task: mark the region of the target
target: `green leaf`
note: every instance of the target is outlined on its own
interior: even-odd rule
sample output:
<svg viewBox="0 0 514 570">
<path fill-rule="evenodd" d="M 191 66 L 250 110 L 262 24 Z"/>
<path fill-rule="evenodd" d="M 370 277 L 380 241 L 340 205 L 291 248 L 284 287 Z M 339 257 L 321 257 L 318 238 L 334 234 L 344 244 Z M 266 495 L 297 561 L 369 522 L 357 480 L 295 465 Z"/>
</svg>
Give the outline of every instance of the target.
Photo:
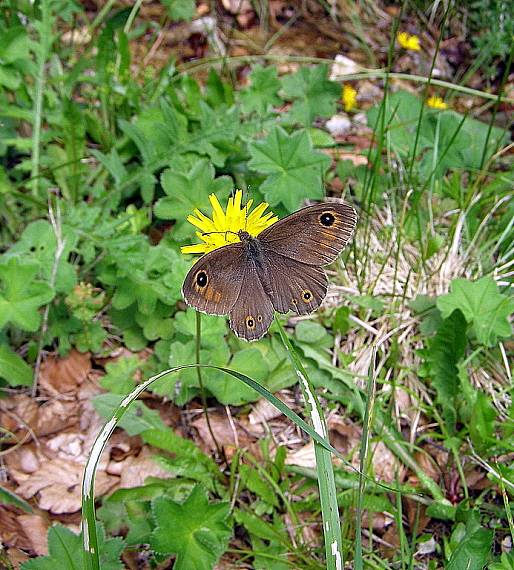
<svg viewBox="0 0 514 570">
<path fill-rule="evenodd" d="M 470 435 L 474 445 L 480 451 L 486 449 L 494 439 L 494 421 L 496 417 L 496 410 L 489 398 L 487 394 L 477 391 L 475 402 L 473 407 L 469 424 Z"/>
<path fill-rule="evenodd" d="M 165 425 L 158 412 L 147 407 L 143 402 L 137 401 L 132 404 L 130 408 L 126 411 L 119 423 L 120 427 L 124 428 L 130 436 L 137 435 L 149 429 L 165 429 Z M 117 394 L 106 393 L 95 396 L 92 400 L 93 405 L 98 414 L 107 419 L 111 417 L 113 412 L 119 405 L 124 397 Z"/>
<path fill-rule="evenodd" d="M 241 405 L 245 403 L 255 401 L 258 397 L 254 390 L 243 384 L 238 382 L 234 382 L 234 379 L 224 375 L 223 378 L 215 378 L 210 376 L 206 379 L 205 384 L 206 388 L 210 391 L 219 402 L 225 405 Z M 269 376 L 270 368 L 267 361 L 263 357 L 262 353 L 257 348 L 248 348 L 236 352 L 228 366 L 244 374 L 251 375 L 253 379 L 265 385 Z"/>
<path fill-rule="evenodd" d="M 505 338 L 511 336 L 512 330 L 508 317 L 514 310 L 514 300 L 500 293 L 494 280 L 490 277 L 484 277 L 474 282 L 464 279 L 456 279 L 451 282 L 451 293 L 438 298 L 437 305 L 444 318 L 448 317 L 455 309 L 459 309 L 463 314 L 467 322 L 472 324 L 477 340 L 487 346 L 494 346 L 499 338 Z"/>
<path fill-rule="evenodd" d="M 297 325 L 295 331 L 295 335 L 299 342 L 303 342 L 311 344 L 318 343 L 323 340 L 327 336 L 327 332 L 325 328 L 320 324 L 315 321 L 300 321 Z"/>
<path fill-rule="evenodd" d="M 15 352 L 11 350 L 8 346 L 2 344 L 0 347 L 0 377 L 7 381 L 10 386 L 17 386 L 21 385 L 30 386 L 33 381 L 33 375 L 31 367 Z"/>
<path fill-rule="evenodd" d="M 293 122 L 299 123 L 309 128 L 316 117 L 329 117 L 336 113 L 336 103 L 341 93 L 341 88 L 339 84 L 328 80 L 328 66 L 324 64 L 312 67 L 301 67 L 295 74 L 285 76 L 282 81 L 286 98 L 293 99 L 294 102 L 288 117 Z"/>
<path fill-rule="evenodd" d="M 0 261 L 0 280 L 3 284 L 0 288 L 0 329 L 9 322 L 23 330 L 34 332 L 39 328 L 41 318 L 38 309 L 52 300 L 54 292 L 48 284 L 36 280 L 38 269 L 37 264 L 30 262 L 22 262 L 16 257 L 12 257 L 5 262 Z"/>
<path fill-rule="evenodd" d="M 22 570 L 80 570 L 84 569 L 82 540 L 81 536 L 74 533 L 65 527 L 58 524 L 51 527 L 48 532 L 48 543 L 49 555 L 30 560 L 22 565 Z M 102 525 L 98 525 L 97 529 L 98 543 L 100 554 L 100 561 L 102 570 L 122 570 L 123 566 L 119 558 L 124 548 L 124 542 L 120 537 L 106 539 L 104 530 Z"/>
<path fill-rule="evenodd" d="M 190 21 L 195 13 L 195 4 L 194 0 L 162 0 L 162 4 L 167 8 L 169 15 L 173 21 L 181 21 L 179 20 Z"/>
<path fill-rule="evenodd" d="M 243 109 L 246 113 L 250 113 L 255 112 L 260 115 L 266 114 L 270 107 L 281 105 L 282 101 L 278 96 L 278 92 L 281 86 L 280 80 L 278 79 L 276 67 L 272 66 L 264 67 L 260 65 L 255 65 L 249 75 L 250 83 L 249 87 L 241 91 L 241 98 Z"/>
<path fill-rule="evenodd" d="M 101 386 L 112 393 L 119 394 L 128 394 L 134 387 L 135 383 L 134 376 L 136 372 L 142 365 L 142 363 L 137 356 L 133 355 L 133 356 L 122 358 L 115 362 L 107 363 L 106 368 L 107 373 L 100 381 Z"/>
<path fill-rule="evenodd" d="M 260 189 L 272 207 L 282 202 L 289 211 L 297 209 L 306 198 L 321 199 L 323 195 L 322 177 L 330 165 L 330 158 L 323 153 L 314 149 L 308 134 L 304 129 L 289 135 L 280 127 L 274 127 L 265 139 L 249 144 L 251 158 L 248 166 L 261 173 L 268 175 Z"/>
<path fill-rule="evenodd" d="M 469 524 L 464 535 L 460 539 L 447 565 L 445 566 L 446 570 L 482 570 L 490 558 L 490 553 L 493 540 L 493 531 L 482 528 L 471 530 Z"/>
<path fill-rule="evenodd" d="M 180 477 L 203 483 L 207 489 L 214 491 L 216 487 L 215 483 L 220 480 L 221 476 L 220 470 L 216 464 L 210 457 L 206 455 L 191 441 L 181 437 L 169 428 L 164 428 L 160 429 L 151 429 L 144 431 L 141 435 L 144 441 L 152 446 L 168 452 L 171 456 L 156 456 L 155 460 L 176 477 Z"/>
<path fill-rule="evenodd" d="M 226 176 L 215 178 L 215 171 L 213 166 L 206 158 L 197 161 L 187 175 L 168 169 L 161 175 L 161 182 L 163 189 L 167 196 L 158 200 L 154 209 L 157 218 L 177 220 L 173 232 L 173 238 L 180 241 L 187 238 L 192 239 L 195 234 L 195 228 L 186 220 L 187 216 L 192 214 L 196 207 L 206 214 L 212 209 L 209 200 L 209 195 L 214 194 L 223 201 L 227 199 L 233 188 L 233 183 L 230 177 Z"/>
<path fill-rule="evenodd" d="M 437 400 L 442 407 L 448 427 L 451 432 L 455 432 L 456 416 L 455 400 L 459 392 L 459 378 L 457 364 L 464 355 L 466 343 L 466 322 L 461 312 L 457 309 L 440 326 L 434 338 L 430 340 L 427 359 L 432 382 L 437 392 Z"/>
<path fill-rule="evenodd" d="M 176 554 L 174 570 L 211 570 L 225 551 L 232 533 L 231 528 L 227 522 L 230 511 L 230 503 L 209 503 L 206 491 L 198 484 L 184 503 L 180 504 L 163 497 L 159 497 L 152 502 L 152 511 L 156 526 L 151 536 L 150 543 L 151 548 L 163 555 Z"/>
</svg>

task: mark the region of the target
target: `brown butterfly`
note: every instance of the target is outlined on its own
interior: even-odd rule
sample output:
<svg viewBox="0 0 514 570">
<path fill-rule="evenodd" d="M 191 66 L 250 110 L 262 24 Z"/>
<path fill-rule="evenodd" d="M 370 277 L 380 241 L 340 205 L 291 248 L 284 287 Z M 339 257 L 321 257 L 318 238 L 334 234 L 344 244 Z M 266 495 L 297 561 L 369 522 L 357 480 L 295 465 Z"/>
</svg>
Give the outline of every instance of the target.
<svg viewBox="0 0 514 570">
<path fill-rule="evenodd" d="M 334 261 L 349 241 L 355 228 L 357 218 L 355 210 L 347 204 L 336 202 L 325 202 L 304 208 L 276 222 L 255 237 L 242 230 L 238 232 L 240 242 L 229 244 L 206 254 L 197 261 L 186 276 L 182 290 L 183 296 L 187 304 L 202 312 L 215 315 L 229 315 L 230 326 L 237 336 L 249 341 L 257 340 L 265 334 L 272 322 L 274 310 L 284 314 L 291 310 L 299 314 L 307 314 L 318 308 L 326 295 L 328 282 L 322 267 Z"/>
</svg>

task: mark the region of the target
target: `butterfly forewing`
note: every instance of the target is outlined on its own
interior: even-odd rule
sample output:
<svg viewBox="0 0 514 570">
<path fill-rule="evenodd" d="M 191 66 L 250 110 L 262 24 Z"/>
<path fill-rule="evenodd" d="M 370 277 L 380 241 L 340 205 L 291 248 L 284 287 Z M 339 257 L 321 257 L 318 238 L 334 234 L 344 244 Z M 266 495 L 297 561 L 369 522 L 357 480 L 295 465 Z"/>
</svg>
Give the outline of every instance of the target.
<svg viewBox="0 0 514 570">
<path fill-rule="evenodd" d="M 228 314 L 238 299 L 244 281 L 243 276 L 245 269 L 245 252 L 242 242 L 225 246 L 206 254 L 195 263 L 185 278 L 182 290 L 183 297 L 187 304 L 202 312 L 215 315 L 224 315 Z"/>
<path fill-rule="evenodd" d="M 320 266 L 326 265 L 334 261 L 349 241 L 355 228 L 357 216 L 355 210 L 347 204 L 335 202 L 326 202 L 304 208 L 275 223 L 260 234 L 258 239 L 264 250 L 271 250 L 275 253 L 309 265 Z"/>
</svg>

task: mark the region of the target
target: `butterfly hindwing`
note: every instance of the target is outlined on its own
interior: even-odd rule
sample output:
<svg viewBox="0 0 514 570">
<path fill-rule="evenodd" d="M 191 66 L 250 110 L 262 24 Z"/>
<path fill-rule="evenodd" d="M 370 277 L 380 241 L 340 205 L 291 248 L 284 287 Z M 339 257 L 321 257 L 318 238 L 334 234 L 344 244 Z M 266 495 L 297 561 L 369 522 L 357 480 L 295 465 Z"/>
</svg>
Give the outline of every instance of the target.
<svg viewBox="0 0 514 570">
<path fill-rule="evenodd" d="M 256 266 L 252 263 L 247 263 L 243 277 L 244 285 L 240 292 L 239 296 L 231 310 L 229 316 L 230 327 L 238 337 L 251 341 L 261 338 L 267 331 L 273 319 L 273 306 L 270 297 L 266 293 L 260 278 L 257 272 Z"/>
<path fill-rule="evenodd" d="M 215 315 L 224 315 L 228 314 L 238 299 L 243 283 L 243 275 L 245 271 L 245 255 L 243 243 L 235 243 L 223 247 L 206 254 L 195 263 L 185 278 L 182 290 L 183 297 L 187 304 L 202 312 Z"/>
<path fill-rule="evenodd" d="M 278 221 L 259 234 L 258 239 L 264 249 L 271 250 L 275 253 L 309 265 L 320 266 L 326 265 L 334 261 L 349 241 L 355 228 L 357 218 L 355 210 L 350 206 L 341 202 L 326 202 L 304 208 Z"/>
<path fill-rule="evenodd" d="M 328 283 L 326 275 L 322 268 L 302 263 L 268 250 L 264 253 L 265 269 L 263 280 L 275 310 L 281 313 L 286 313 L 290 310 L 299 314 L 311 313 L 319 307 L 326 295 Z"/>
</svg>

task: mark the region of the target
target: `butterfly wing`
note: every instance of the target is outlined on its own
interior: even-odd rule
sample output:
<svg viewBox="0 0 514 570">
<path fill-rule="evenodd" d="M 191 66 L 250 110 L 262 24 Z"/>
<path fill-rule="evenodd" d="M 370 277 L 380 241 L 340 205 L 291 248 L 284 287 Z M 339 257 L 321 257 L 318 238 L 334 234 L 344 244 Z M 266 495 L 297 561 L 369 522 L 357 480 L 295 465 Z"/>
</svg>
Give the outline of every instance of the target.
<svg viewBox="0 0 514 570">
<path fill-rule="evenodd" d="M 243 283 L 243 275 L 245 271 L 245 258 L 243 245 L 239 243 L 227 245 L 204 255 L 196 262 L 186 276 L 182 289 L 182 294 L 187 304 L 202 312 L 215 315 L 225 315 L 229 313 L 239 297 Z"/>
<path fill-rule="evenodd" d="M 279 312 L 286 313 L 290 310 L 300 314 L 306 314 L 315 310 L 319 307 L 326 295 L 328 283 L 324 270 L 320 267 L 306 264 L 276 253 L 268 249 L 264 254 L 265 263 L 264 282 L 274 308 Z"/>
<path fill-rule="evenodd" d="M 355 227 L 357 218 L 355 210 L 347 204 L 336 202 L 326 202 L 304 208 L 278 221 L 259 234 L 258 239 L 264 251 L 270 251 L 308 265 L 319 266 L 327 265 L 335 260 L 351 238 Z"/>
<path fill-rule="evenodd" d="M 262 337 L 268 329 L 273 319 L 273 307 L 270 296 L 266 293 L 254 263 L 248 263 L 245 268 L 243 279 L 244 286 L 241 290 L 238 298 L 230 311 L 229 322 L 231 328 L 237 336 L 248 341 L 256 340 Z"/>
</svg>

